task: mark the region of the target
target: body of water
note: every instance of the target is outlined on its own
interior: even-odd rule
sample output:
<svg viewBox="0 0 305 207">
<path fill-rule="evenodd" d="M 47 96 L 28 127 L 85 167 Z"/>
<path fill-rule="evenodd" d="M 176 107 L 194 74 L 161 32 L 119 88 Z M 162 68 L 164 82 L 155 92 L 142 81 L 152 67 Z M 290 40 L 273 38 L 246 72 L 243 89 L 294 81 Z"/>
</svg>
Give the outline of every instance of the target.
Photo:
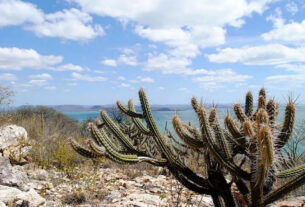
<svg viewBox="0 0 305 207">
<path fill-rule="evenodd" d="M 178 114 L 179 117 L 186 123 L 191 122 L 193 126 L 194 125 L 198 125 L 198 120 L 196 115 L 194 111 L 192 110 L 186 110 L 182 111 L 153 111 L 153 116 L 155 120 L 160 131 L 164 131 L 165 125 L 167 121 L 168 127 L 169 129 L 173 129 L 172 128 L 171 122 L 173 115 Z M 100 118 L 99 112 L 67 112 L 63 114 L 65 114 L 72 118 L 77 120 L 80 122 L 87 119 L 92 118 L 90 119 Z M 297 106 L 296 115 L 296 123 L 301 124 L 302 121 L 305 120 L 305 106 Z M 232 108 L 217 108 L 218 113 L 220 121 L 222 123 L 224 118 L 227 113 L 228 113 L 232 115 L 234 118 L 234 112 L 233 114 Z M 284 107 L 281 107 L 279 116 L 278 117 L 277 121 L 282 121 L 284 117 Z"/>
</svg>

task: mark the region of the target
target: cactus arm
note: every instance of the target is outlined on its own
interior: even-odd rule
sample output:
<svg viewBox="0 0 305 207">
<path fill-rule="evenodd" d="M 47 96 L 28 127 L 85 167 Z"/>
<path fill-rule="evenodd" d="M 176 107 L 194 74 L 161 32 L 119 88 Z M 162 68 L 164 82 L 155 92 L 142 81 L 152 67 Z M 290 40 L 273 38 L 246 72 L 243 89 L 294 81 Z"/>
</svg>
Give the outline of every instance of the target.
<svg viewBox="0 0 305 207">
<path fill-rule="evenodd" d="M 75 139 L 70 138 L 69 140 L 72 147 L 76 152 L 85 157 L 90 158 L 97 158 L 98 156 L 97 154 L 83 147 L 74 140 Z"/>
<path fill-rule="evenodd" d="M 253 112 L 253 96 L 251 92 L 252 91 L 248 91 L 246 95 L 245 104 L 245 112 L 246 116 L 251 117 Z"/>
<path fill-rule="evenodd" d="M 305 172 L 305 164 L 303 164 L 294 168 L 285 170 L 280 172 L 276 174 L 276 177 L 281 178 L 287 178 L 295 176 L 303 172 L 304 170 Z"/>
<path fill-rule="evenodd" d="M 175 115 L 172 120 L 173 127 L 180 138 L 189 146 L 194 149 L 196 149 L 201 148 L 205 146 L 202 140 L 199 140 L 197 139 L 191 134 L 189 132 L 183 125 L 179 117 Z"/>
<path fill-rule="evenodd" d="M 232 152 L 231 148 L 230 148 L 226 138 L 222 129 L 221 129 L 217 114 L 218 113 L 216 113 L 213 127 L 211 128 L 213 128 L 216 140 L 217 143 L 219 147 L 223 153 L 224 157 L 226 160 L 229 159 L 231 160 L 232 158 Z"/>
<path fill-rule="evenodd" d="M 92 140 L 89 139 L 88 142 L 90 149 L 96 154 L 100 156 L 107 156 L 106 151 L 106 149 L 104 147 L 97 144 Z"/>
<path fill-rule="evenodd" d="M 100 113 L 101 116 L 103 120 L 107 126 L 113 133 L 124 146 L 128 150 L 132 153 L 137 153 L 137 151 L 135 147 L 134 147 L 130 141 L 123 133 L 118 127 L 109 117 L 105 111 L 101 110 Z"/>
<path fill-rule="evenodd" d="M 266 195 L 264 201 L 264 205 L 267 205 L 281 198 L 292 191 L 301 186 L 305 183 L 305 172 L 303 172 L 303 173 L 292 179 L 286 183 L 275 190 Z"/>
<path fill-rule="evenodd" d="M 250 175 L 248 172 L 244 171 L 234 164 L 235 163 L 226 159 L 220 154 L 218 149 L 217 149 L 214 144 L 213 146 L 212 135 L 207 117 L 206 112 L 203 106 L 200 106 L 197 111 L 197 113 L 199 120 L 203 138 L 207 139 L 205 140 L 210 151 L 218 162 L 222 164 L 225 167 L 234 175 L 236 175 L 242 177 L 243 179 L 250 180 Z"/>
<path fill-rule="evenodd" d="M 197 97 L 192 97 L 191 102 L 191 104 L 195 112 L 197 112 L 198 107 L 200 106 L 196 98 Z"/>
<path fill-rule="evenodd" d="M 133 122 L 135 125 L 142 133 L 147 135 L 151 133 L 150 132 L 148 128 L 143 124 L 139 118 L 131 117 Z M 128 101 L 128 105 L 129 111 L 135 112 L 136 114 L 134 105 L 131 99 Z"/>
<path fill-rule="evenodd" d="M 94 140 L 99 146 L 103 146 L 103 140 L 101 139 L 105 139 L 105 140 L 111 147 L 112 148 L 116 150 L 116 151 L 120 151 L 120 150 L 116 144 L 110 139 L 106 136 L 103 137 L 98 134 L 96 134 L 97 130 L 91 130 L 91 128 L 93 124 L 94 123 L 89 123 L 89 129 L 91 136 Z M 97 125 L 96 127 L 98 128 Z M 100 130 L 102 129 L 101 127 Z"/>
<path fill-rule="evenodd" d="M 277 147 L 281 148 L 286 144 L 290 137 L 292 133 L 294 124 L 295 122 L 295 106 L 293 102 L 289 102 L 286 107 L 285 112 L 285 116 L 283 126 L 281 131 L 279 135 L 278 136 L 278 142 Z"/>
<path fill-rule="evenodd" d="M 175 135 L 174 137 L 170 131 L 168 131 L 168 135 L 165 135 L 172 140 L 173 140 L 173 142 L 180 146 L 185 147 L 183 148 L 188 148 L 189 150 L 189 146 L 177 140 L 177 138 L 175 138 Z"/>
<path fill-rule="evenodd" d="M 229 143 L 232 145 L 233 151 L 234 153 L 233 154 L 239 153 L 243 154 L 247 156 L 249 156 L 248 152 L 245 147 L 240 144 L 237 140 L 233 138 L 231 134 L 226 130 L 224 130 L 224 134 Z"/>
<path fill-rule="evenodd" d="M 119 101 L 115 102 L 117 103 L 117 105 L 121 112 L 131 117 L 138 118 L 143 118 L 143 114 L 137 113 L 133 111 L 130 110 L 126 107 Z"/>
<path fill-rule="evenodd" d="M 262 126 L 259 132 L 258 139 L 259 150 L 261 158 L 262 164 L 269 167 L 272 165 L 274 156 L 274 148 L 273 148 L 271 132 L 268 126 Z"/>
<path fill-rule="evenodd" d="M 234 104 L 233 109 L 236 115 L 236 116 L 241 123 L 242 123 L 247 120 L 247 117 L 242 108 L 240 104 Z"/>
<path fill-rule="evenodd" d="M 258 105 L 257 109 L 259 110 L 260 109 L 266 109 L 266 97 L 262 95 L 260 95 L 258 99 Z"/>
<path fill-rule="evenodd" d="M 139 97 L 141 104 L 144 117 L 145 120 L 149 129 L 153 135 L 153 137 L 157 145 L 160 150 L 165 156 L 168 160 L 170 162 L 176 163 L 177 162 L 182 165 L 184 164 L 178 161 L 172 153 L 169 148 L 166 144 L 164 137 L 161 134 L 157 127 L 152 115 L 150 107 L 145 93 L 143 88 L 142 87 L 139 91 Z"/>
<path fill-rule="evenodd" d="M 266 98 L 266 89 L 265 88 L 261 88 L 259 92 L 259 96 L 262 96 L 265 100 Z"/>
<path fill-rule="evenodd" d="M 275 101 L 272 99 L 270 99 L 267 104 L 266 109 L 269 117 L 269 121 L 272 128 L 273 130 L 276 119 L 276 109 L 277 111 L 276 106 L 277 108 Z"/>
<path fill-rule="evenodd" d="M 114 158 L 120 162 L 127 164 L 134 164 L 138 162 L 139 162 L 138 156 L 135 154 L 123 154 L 118 151 L 109 144 L 106 140 L 107 140 L 107 136 L 104 130 L 102 129 L 99 130 L 95 125 L 92 124 L 89 126 L 91 131 L 94 136 L 99 136 L 103 146 L 104 146 L 108 154 L 113 158 Z"/>
<path fill-rule="evenodd" d="M 229 131 L 239 144 L 245 147 L 247 143 L 245 137 L 240 131 L 239 129 L 234 122 L 233 118 L 229 115 L 226 115 L 225 119 L 224 121 L 225 125 Z"/>
</svg>

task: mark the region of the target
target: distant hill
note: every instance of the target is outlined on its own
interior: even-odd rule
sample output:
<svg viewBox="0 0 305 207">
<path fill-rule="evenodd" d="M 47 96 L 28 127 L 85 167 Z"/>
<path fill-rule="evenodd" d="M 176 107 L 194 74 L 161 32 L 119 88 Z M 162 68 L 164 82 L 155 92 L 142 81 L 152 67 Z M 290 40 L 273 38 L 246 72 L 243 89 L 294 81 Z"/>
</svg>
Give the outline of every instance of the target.
<svg viewBox="0 0 305 207">
<path fill-rule="evenodd" d="M 49 105 L 46 107 L 49 107 L 53 108 L 58 111 L 63 112 L 92 112 L 102 110 L 110 111 L 118 108 L 114 105 L 94 105 L 90 106 L 86 105 Z M 189 105 L 152 105 L 151 108 L 152 111 L 181 111 L 191 109 L 191 106 Z M 17 108 L 28 107 L 36 107 L 33 105 L 22 105 L 24 106 L 20 106 Z M 137 112 L 138 111 L 142 111 L 140 106 L 135 106 Z"/>
</svg>

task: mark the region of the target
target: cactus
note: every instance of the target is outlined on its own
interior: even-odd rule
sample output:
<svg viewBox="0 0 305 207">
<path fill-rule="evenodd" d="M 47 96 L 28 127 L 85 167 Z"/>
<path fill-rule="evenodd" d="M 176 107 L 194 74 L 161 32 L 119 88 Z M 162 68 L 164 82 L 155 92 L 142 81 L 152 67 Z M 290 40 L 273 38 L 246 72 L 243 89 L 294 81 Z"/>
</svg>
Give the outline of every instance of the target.
<svg viewBox="0 0 305 207">
<path fill-rule="evenodd" d="M 276 118 L 278 114 L 278 104 L 272 99 L 267 102 L 266 89 L 260 89 L 256 112 L 253 108 L 253 96 L 251 92 L 247 92 L 244 110 L 241 104 L 235 104 L 233 110 L 237 119 L 235 121 L 229 113 L 225 118 L 224 123 L 225 128 L 220 124 L 216 108 L 212 108 L 208 114 L 204 106 L 198 102 L 194 96 L 190 102 L 197 115 L 199 123 L 199 129 L 189 124 L 184 124 L 176 114 L 172 121 L 174 129 L 179 138 L 175 137 L 167 128 L 162 135 L 156 125 L 144 90 L 140 88 L 139 97 L 143 113 L 136 112 L 131 99 L 127 107 L 118 101 L 117 105 L 120 111 L 131 118 L 132 124 L 117 124 L 108 117 L 105 111 L 100 111 L 101 119 L 88 125 L 93 139 L 89 139 L 88 146 L 82 146 L 72 139 L 70 144 L 77 152 L 86 157 L 93 159 L 97 157 L 104 156 L 116 162 L 123 164 L 133 164 L 144 162 L 157 166 L 167 168 L 180 183 L 196 193 L 210 195 L 215 205 L 231 207 L 245 205 L 250 207 L 265 206 L 281 198 L 305 183 L 305 164 L 289 169 L 285 168 L 285 157 L 281 151 L 289 139 L 293 131 L 295 115 L 295 103 L 290 100 L 286 107 L 284 123 L 277 123 Z M 193 166 L 188 166 L 187 157 L 197 152 L 197 161 L 200 171 L 196 170 Z M 273 187 L 277 179 L 290 178 L 284 184 L 278 187 Z M 234 193 L 232 186 L 233 182 L 236 186 Z"/>
</svg>

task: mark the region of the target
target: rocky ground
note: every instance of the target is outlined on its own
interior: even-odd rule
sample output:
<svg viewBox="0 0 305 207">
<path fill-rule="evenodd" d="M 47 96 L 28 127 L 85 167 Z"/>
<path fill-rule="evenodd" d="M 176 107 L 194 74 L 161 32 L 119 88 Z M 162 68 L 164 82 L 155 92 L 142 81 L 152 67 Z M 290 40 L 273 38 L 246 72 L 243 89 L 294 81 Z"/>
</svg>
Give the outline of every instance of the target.
<svg viewBox="0 0 305 207">
<path fill-rule="evenodd" d="M 20 143 L 13 139 L 21 136 L 26 139 L 26 132 L 16 126 L 12 126 L 6 129 L 0 128 L 0 207 L 5 206 L 16 206 L 27 207 L 46 206 L 50 207 L 65 206 L 130 206 L 134 207 L 155 206 L 213 206 L 211 198 L 208 196 L 197 195 L 185 188 L 184 188 L 169 176 L 161 175 L 161 173 L 154 173 L 144 170 L 140 172 L 133 166 L 127 166 L 126 168 L 99 166 L 101 167 L 85 166 L 81 168 L 74 168 L 67 172 L 60 171 L 55 168 L 46 170 L 39 168 L 26 157 L 26 150 L 22 149 L 27 146 L 20 147 Z M 271 205 L 271 206 L 292 207 L 300 207 L 305 205 L 305 196 L 295 197 Z M 8 149 L 15 149 L 8 152 Z"/>
</svg>

